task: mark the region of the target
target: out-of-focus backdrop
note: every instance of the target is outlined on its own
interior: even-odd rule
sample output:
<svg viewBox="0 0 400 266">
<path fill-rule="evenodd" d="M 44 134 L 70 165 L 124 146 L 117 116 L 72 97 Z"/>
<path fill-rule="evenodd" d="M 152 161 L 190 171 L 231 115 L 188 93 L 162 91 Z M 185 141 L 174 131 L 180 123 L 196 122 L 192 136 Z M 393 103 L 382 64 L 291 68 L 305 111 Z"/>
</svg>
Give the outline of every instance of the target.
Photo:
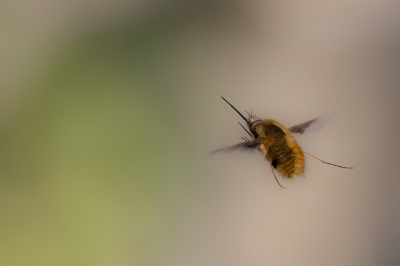
<svg viewBox="0 0 400 266">
<path fill-rule="evenodd" d="M 106 1 L 1 1 L 0 7 L 0 265 L 255 265 L 400 265 L 400 138 L 400 6 L 397 0 L 369 1 L 184 1 L 178 0 Z M 259 153 L 236 153 L 208 156 L 207 152 L 237 143 L 245 133 L 236 122 L 242 119 L 221 99 L 221 94 L 242 111 L 250 109 L 262 118 L 274 118 L 288 127 L 328 113 L 331 121 L 318 131 L 297 138 L 303 149 L 331 162 L 355 167 L 352 171 L 332 167 L 308 157 L 306 177 L 292 183 L 280 179 L 286 190 L 282 190 L 275 181 L 268 164 Z"/>
</svg>

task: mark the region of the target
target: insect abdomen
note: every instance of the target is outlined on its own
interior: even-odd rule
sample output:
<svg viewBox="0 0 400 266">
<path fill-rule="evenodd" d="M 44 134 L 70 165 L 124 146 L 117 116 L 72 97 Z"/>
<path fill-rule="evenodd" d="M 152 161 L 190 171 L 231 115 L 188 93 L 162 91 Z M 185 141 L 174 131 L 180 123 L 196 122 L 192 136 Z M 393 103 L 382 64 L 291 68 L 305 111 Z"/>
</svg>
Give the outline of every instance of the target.
<svg viewBox="0 0 400 266">
<path fill-rule="evenodd" d="M 261 126 L 264 130 L 264 143 L 260 147 L 262 152 L 271 164 L 278 172 L 282 177 L 290 179 L 295 178 L 303 174 L 304 174 L 305 162 L 304 154 L 300 147 L 289 131 L 277 122 L 273 120 L 264 120 Z"/>
</svg>

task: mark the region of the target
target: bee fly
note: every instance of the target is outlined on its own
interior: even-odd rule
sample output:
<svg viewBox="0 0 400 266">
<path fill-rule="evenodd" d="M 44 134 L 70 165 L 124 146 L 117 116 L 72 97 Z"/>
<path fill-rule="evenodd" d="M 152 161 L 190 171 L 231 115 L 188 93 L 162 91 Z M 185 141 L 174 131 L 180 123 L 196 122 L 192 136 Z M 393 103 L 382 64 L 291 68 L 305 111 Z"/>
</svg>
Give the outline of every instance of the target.
<svg viewBox="0 0 400 266">
<path fill-rule="evenodd" d="M 270 119 L 261 120 L 251 113 L 245 112 L 249 115 L 249 119 L 244 116 L 230 103 L 224 98 L 224 97 L 220 97 L 233 108 L 246 122 L 249 129 L 248 131 L 239 121 L 239 123 L 251 138 L 243 137 L 241 138 L 245 141 L 230 147 L 216 150 L 210 153 L 224 152 L 229 151 L 258 149 L 263 154 L 268 161 L 275 178 L 280 187 L 284 188 L 279 182 L 275 174 L 274 169 L 285 179 L 295 179 L 305 174 L 305 158 L 304 153 L 326 164 L 347 169 L 351 169 L 354 167 L 346 167 L 334 164 L 324 161 L 313 155 L 302 150 L 293 136 L 292 133 L 297 133 L 301 134 L 313 123 L 317 121 L 317 118 L 298 125 L 293 126 L 288 129 L 278 122 L 274 120 Z"/>
</svg>

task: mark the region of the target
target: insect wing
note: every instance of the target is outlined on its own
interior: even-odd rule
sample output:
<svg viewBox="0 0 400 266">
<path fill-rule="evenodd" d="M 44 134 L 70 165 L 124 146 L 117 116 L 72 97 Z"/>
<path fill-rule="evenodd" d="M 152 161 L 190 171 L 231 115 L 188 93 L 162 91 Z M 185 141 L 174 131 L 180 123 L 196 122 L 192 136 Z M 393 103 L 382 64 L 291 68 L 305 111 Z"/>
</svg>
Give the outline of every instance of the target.
<svg viewBox="0 0 400 266">
<path fill-rule="evenodd" d="M 301 134 L 312 124 L 318 120 L 317 118 L 315 119 L 313 119 L 301 124 L 296 125 L 289 128 L 288 129 L 289 131 L 293 133 L 297 133 Z"/>
<path fill-rule="evenodd" d="M 248 150 L 257 149 L 261 142 L 261 139 L 253 139 L 255 140 L 251 140 L 239 143 L 230 147 L 220 149 L 210 152 L 210 154 L 214 154 L 220 152 L 226 152 L 239 151 L 243 151 Z"/>
</svg>

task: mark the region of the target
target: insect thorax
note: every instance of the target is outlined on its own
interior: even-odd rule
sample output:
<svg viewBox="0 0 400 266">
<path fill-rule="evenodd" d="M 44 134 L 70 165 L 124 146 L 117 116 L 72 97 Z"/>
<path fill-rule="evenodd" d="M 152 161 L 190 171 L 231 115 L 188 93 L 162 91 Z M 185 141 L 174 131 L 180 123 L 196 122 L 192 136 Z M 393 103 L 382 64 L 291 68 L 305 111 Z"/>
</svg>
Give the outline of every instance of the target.
<svg viewBox="0 0 400 266">
<path fill-rule="evenodd" d="M 257 122 L 254 123 L 251 128 L 251 132 L 255 135 L 256 138 L 260 138 L 263 139 L 268 142 L 275 143 L 273 142 L 278 142 L 280 143 L 285 142 L 285 138 L 286 136 L 284 131 L 278 126 L 276 121 L 267 119 L 269 120 L 264 120 Z"/>
</svg>

